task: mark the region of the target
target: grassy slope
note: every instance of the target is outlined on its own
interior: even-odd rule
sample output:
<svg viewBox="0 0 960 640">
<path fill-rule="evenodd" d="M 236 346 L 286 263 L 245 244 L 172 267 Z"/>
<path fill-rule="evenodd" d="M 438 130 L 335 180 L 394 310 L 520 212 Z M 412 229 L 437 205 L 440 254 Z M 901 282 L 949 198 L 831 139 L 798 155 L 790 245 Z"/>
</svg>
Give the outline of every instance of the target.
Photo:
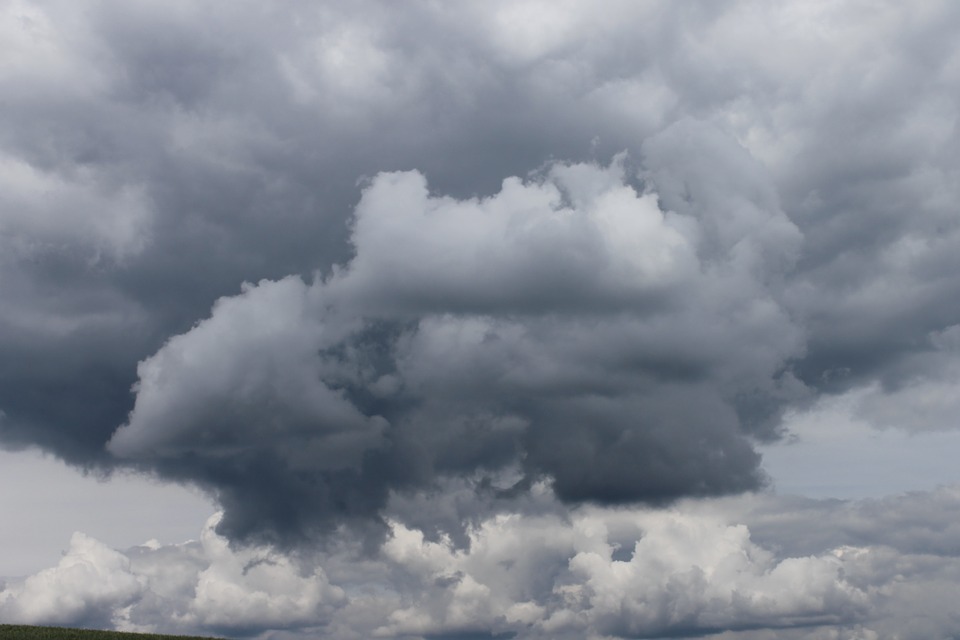
<svg viewBox="0 0 960 640">
<path fill-rule="evenodd" d="M 0 640 L 211 640 L 207 638 L 201 638 L 189 636 L 177 636 L 154 634 L 145 634 L 65 628 L 15 625 L 0 624 Z"/>
</svg>

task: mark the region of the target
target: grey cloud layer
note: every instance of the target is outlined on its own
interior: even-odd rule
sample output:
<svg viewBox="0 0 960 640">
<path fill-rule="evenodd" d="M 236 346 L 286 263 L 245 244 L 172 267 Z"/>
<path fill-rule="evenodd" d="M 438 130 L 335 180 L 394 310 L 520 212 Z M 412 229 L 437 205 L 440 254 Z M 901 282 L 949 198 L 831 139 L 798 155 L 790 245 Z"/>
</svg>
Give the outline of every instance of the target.
<svg viewBox="0 0 960 640">
<path fill-rule="evenodd" d="M 82 467 L 130 466 L 203 487 L 224 505 L 219 532 L 254 541 L 297 542 L 347 525 L 370 541 L 417 524 L 433 545 L 447 532 L 459 547 L 469 544 L 469 523 L 531 508 L 524 497 L 543 479 L 568 503 L 649 501 L 741 491 L 762 485 L 763 470 L 753 444 L 781 436 L 780 415 L 826 393 L 855 393 L 860 415 L 878 426 L 915 430 L 955 428 L 960 316 L 960 150 L 956 122 L 960 92 L 960 9 L 951 2 L 893 3 L 611 2 L 601 12 L 588 3 L 325 3 L 104 2 L 93 4 L 12 0 L 0 12 L 0 437 L 7 448 L 38 446 Z M 586 628 L 626 634 L 631 628 L 586 617 Z M 450 617 L 434 602 L 423 633 Z M 458 502 L 445 492 L 453 481 L 470 497 Z M 116 593 L 135 594 L 134 583 L 119 581 Z"/>
<path fill-rule="evenodd" d="M 135 364 L 208 313 L 212 300 L 235 292 L 239 282 L 323 271 L 350 258 L 345 224 L 357 200 L 356 179 L 386 170 L 418 168 L 438 192 L 460 198 L 494 193 L 507 175 L 522 176 L 551 157 L 580 162 L 595 153 L 605 160 L 626 147 L 639 162 L 643 140 L 687 116 L 712 123 L 766 164 L 772 179 L 757 177 L 759 163 L 734 160 L 739 176 L 729 190 L 712 178 L 708 152 L 699 164 L 678 148 L 661 150 L 660 164 L 681 161 L 686 179 L 668 167 L 648 166 L 666 208 L 686 214 L 685 195 L 712 190 L 702 201 L 733 233 L 751 207 L 780 206 L 804 234 L 799 272 L 793 272 L 785 290 L 808 338 L 807 355 L 796 363 L 797 373 L 808 386 L 864 384 L 879 377 L 888 390 L 924 374 L 931 333 L 956 325 L 956 152 L 954 119 L 956 95 L 955 7 L 935 1 L 909 12 L 889 2 L 862 14 L 846 6 L 806 5 L 623 3 L 600 13 L 575 3 L 541 12 L 536 4 L 449 8 L 414 3 L 402 10 L 369 2 L 311 8 L 236 3 L 218 9 L 203 3 L 106 3 L 82 12 L 69 3 L 39 4 L 12 2 L 4 13 L 4 148 L 3 355 L 2 385 L 5 440 L 13 445 L 41 444 L 78 463 L 102 458 L 103 445 L 131 408 L 127 387 L 135 381 Z M 707 126 L 694 144 L 709 148 Z"/>
</svg>

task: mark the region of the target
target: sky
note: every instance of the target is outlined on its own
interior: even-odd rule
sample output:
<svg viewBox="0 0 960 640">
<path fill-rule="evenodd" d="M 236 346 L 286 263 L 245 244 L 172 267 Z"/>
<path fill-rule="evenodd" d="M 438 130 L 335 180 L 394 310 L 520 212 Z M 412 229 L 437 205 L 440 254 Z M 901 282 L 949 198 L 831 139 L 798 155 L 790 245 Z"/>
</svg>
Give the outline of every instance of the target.
<svg viewBox="0 0 960 640">
<path fill-rule="evenodd" d="M 960 5 L 950 1 L 695 1 L 271 2 L 198 0 L 0 1 L 0 532 L 0 621 L 275 640 L 716 638 L 723 640 L 864 640 L 960 637 L 954 594 L 960 582 L 960 310 Z"/>
</svg>

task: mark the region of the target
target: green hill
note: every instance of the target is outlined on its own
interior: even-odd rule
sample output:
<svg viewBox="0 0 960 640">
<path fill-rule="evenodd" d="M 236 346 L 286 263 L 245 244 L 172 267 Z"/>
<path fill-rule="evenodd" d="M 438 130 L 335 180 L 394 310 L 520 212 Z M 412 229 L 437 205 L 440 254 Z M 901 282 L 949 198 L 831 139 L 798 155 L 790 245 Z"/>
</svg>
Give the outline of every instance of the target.
<svg viewBox="0 0 960 640">
<path fill-rule="evenodd" d="M 0 624 L 0 640 L 215 640 L 215 639 L 190 636 L 183 636 L 133 633 L 54 627 L 33 626 Z"/>
</svg>

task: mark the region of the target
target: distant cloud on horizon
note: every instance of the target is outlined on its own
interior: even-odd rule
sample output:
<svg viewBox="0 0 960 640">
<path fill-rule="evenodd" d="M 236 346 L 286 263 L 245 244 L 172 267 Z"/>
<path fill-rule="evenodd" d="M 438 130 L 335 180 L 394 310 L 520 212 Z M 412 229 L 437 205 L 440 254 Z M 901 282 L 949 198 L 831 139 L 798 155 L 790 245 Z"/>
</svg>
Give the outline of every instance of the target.
<svg viewBox="0 0 960 640">
<path fill-rule="evenodd" d="M 548 512 L 490 516 L 471 529 L 469 549 L 457 549 L 448 538 L 430 541 L 420 531 L 391 519 L 391 536 L 375 557 L 366 556 L 357 540 L 343 537 L 325 551 L 287 555 L 268 547 L 233 548 L 213 529 L 220 515 L 211 518 L 198 540 L 170 546 L 152 542 L 120 552 L 78 532 L 58 565 L 8 585 L 0 594 L 0 615 L 5 622 L 77 625 L 149 632 L 157 630 L 245 637 L 282 629 L 292 638 L 320 633 L 337 638 L 394 637 L 458 637 L 471 634 L 531 638 L 706 636 L 726 630 L 736 638 L 941 638 L 955 629 L 956 617 L 946 601 L 960 569 L 960 548 L 956 545 L 960 495 L 956 488 L 871 501 L 814 500 L 758 494 L 716 501 L 685 502 L 672 509 L 580 508 L 570 513 Z M 541 486 L 536 501 L 549 501 Z"/>
</svg>

